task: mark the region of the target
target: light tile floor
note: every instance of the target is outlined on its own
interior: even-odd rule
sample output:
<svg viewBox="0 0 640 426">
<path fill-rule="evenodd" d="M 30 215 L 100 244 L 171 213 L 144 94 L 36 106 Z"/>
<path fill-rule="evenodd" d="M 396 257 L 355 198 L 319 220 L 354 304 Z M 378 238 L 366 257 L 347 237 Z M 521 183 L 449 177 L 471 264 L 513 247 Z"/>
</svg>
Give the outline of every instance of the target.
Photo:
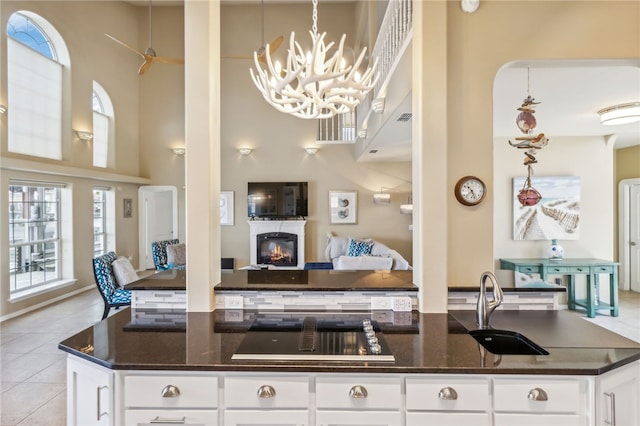
<svg viewBox="0 0 640 426">
<path fill-rule="evenodd" d="M 57 348 L 58 342 L 99 321 L 103 310 L 102 300 L 96 290 L 91 290 L 69 299 L 31 313 L 3 322 L 0 326 L 0 369 L 1 425 L 6 426 L 21 425 L 66 425 L 66 381 L 65 354 Z M 620 295 L 620 317 L 611 317 L 605 313 L 600 313 L 593 319 L 586 318 L 583 310 L 575 311 L 575 314 L 633 340 L 640 342 L 640 294 L 621 290 Z M 118 312 L 112 309 L 111 314 Z"/>
</svg>

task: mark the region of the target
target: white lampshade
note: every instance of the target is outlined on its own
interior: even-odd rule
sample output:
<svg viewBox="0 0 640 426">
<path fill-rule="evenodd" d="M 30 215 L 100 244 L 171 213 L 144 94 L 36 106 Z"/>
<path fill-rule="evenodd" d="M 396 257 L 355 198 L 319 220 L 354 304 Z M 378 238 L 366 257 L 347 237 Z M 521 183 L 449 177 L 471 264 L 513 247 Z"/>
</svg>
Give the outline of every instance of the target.
<svg viewBox="0 0 640 426">
<path fill-rule="evenodd" d="M 606 125 L 618 125 L 631 123 L 640 121 L 640 102 L 633 102 L 631 103 L 621 104 L 605 108 L 598 111 L 600 118 L 601 124 Z"/>
</svg>

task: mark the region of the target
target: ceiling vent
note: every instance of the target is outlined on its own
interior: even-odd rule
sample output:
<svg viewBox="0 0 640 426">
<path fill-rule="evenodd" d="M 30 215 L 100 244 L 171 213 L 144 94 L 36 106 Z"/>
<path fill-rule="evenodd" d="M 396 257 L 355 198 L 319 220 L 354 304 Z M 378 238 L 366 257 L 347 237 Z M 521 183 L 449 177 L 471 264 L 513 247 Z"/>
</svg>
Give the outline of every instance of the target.
<svg viewBox="0 0 640 426">
<path fill-rule="evenodd" d="M 412 117 L 412 113 L 401 113 L 396 120 L 398 122 L 405 122 L 410 121 Z"/>
</svg>

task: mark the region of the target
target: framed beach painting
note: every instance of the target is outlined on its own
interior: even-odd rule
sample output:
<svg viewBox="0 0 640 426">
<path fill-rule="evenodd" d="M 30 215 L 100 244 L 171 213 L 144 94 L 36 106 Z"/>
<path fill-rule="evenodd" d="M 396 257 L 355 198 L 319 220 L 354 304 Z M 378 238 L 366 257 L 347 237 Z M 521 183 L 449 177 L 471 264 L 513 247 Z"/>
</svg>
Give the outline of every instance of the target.
<svg viewBox="0 0 640 426">
<path fill-rule="evenodd" d="M 522 206 L 517 198 L 519 191 L 523 188 L 526 177 L 513 177 L 513 240 L 577 240 L 579 236 L 580 214 L 580 201 L 581 181 L 579 176 L 531 176 L 531 185 L 542 195 L 542 199 L 534 206 Z"/>
<path fill-rule="evenodd" d="M 329 191 L 330 221 L 331 224 L 357 224 L 357 191 Z"/>
</svg>

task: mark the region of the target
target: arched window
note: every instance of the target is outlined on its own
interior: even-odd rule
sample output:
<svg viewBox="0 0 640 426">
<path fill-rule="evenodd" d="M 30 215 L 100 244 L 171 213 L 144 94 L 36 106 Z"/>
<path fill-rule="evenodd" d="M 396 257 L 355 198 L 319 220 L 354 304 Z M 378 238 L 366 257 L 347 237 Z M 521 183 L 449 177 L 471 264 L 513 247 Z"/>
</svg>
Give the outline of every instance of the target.
<svg viewBox="0 0 640 426">
<path fill-rule="evenodd" d="M 7 27 L 7 77 L 8 87 L 7 96 L 10 113 L 8 117 L 8 148 L 10 152 L 55 159 L 61 159 L 62 155 L 63 77 L 64 67 L 69 65 L 69 56 L 67 48 L 60 35 L 51 24 L 36 14 L 26 11 L 17 11 L 10 16 Z"/>
<path fill-rule="evenodd" d="M 113 152 L 113 125 L 114 112 L 112 103 L 107 93 L 100 84 L 94 81 L 93 86 L 92 104 L 93 106 L 93 164 L 96 167 L 101 167 L 105 168 L 112 164 Z"/>
</svg>

